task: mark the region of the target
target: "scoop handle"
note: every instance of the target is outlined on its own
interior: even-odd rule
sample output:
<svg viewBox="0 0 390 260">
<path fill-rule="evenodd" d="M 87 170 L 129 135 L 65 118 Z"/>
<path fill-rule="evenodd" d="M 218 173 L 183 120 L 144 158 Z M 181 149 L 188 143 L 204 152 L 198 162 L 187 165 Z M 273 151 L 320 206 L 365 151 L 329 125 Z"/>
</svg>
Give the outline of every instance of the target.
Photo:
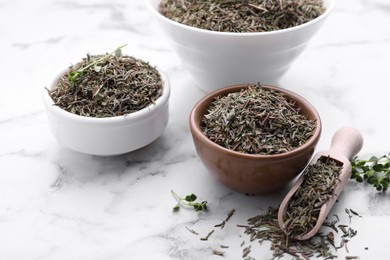
<svg viewBox="0 0 390 260">
<path fill-rule="evenodd" d="M 344 127 L 337 130 L 332 139 L 330 151 L 340 154 L 344 156 L 349 160 L 353 160 L 352 159 L 361 149 L 363 145 L 363 138 L 360 132 L 356 129 L 352 127 Z"/>
</svg>

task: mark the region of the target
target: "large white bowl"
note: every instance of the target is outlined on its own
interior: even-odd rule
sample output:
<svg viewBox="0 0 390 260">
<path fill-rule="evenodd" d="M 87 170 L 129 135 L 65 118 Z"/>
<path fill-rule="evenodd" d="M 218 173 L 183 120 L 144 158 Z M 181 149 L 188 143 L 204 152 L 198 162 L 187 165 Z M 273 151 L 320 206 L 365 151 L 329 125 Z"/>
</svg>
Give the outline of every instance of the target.
<svg viewBox="0 0 390 260">
<path fill-rule="evenodd" d="M 320 16 L 304 24 L 291 28 L 268 32 L 246 33 L 217 32 L 184 25 L 167 18 L 158 12 L 158 6 L 161 0 L 145 0 L 146 4 L 171 43 L 173 49 L 178 55 L 184 66 L 192 76 L 199 88 L 207 92 L 211 92 L 223 86 L 249 82 L 254 83 L 260 82 L 266 84 L 277 85 L 279 80 L 289 68 L 294 60 L 298 57 L 305 48 L 310 40 L 320 28 L 333 9 L 336 0 L 324 0 L 325 12 Z"/>
<path fill-rule="evenodd" d="M 73 150 L 88 154 L 103 156 L 110 156 L 122 154 L 133 151 L 149 144 L 160 136 L 167 125 L 169 117 L 169 108 L 170 84 L 167 78 L 162 71 L 158 69 L 163 81 L 163 94 L 156 101 L 156 102 L 141 110 L 127 115 L 105 118 L 99 118 L 80 116 L 66 111 L 55 105 L 47 90 L 44 88 L 43 99 L 47 114 L 49 126 L 54 137 L 63 145 Z M 53 87 L 55 82 L 52 83 L 51 87 Z"/>
</svg>

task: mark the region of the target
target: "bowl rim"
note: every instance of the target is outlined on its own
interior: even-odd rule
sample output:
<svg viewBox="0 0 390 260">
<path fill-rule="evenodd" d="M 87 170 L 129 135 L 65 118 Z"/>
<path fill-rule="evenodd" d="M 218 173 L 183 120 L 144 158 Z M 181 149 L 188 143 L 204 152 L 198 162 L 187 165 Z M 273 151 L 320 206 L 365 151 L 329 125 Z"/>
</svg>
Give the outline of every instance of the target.
<svg viewBox="0 0 390 260">
<path fill-rule="evenodd" d="M 242 89 L 254 85 L 251 83 L 246 83 L 244 84 L 237 84 L 221 88 L 208 94 L 202 98 L 196 103 L 191 111 L 189 121 L 191 133 L 195 136 L 202 142 L 213 149 L 230 156 L 246 159 L 282 160 L 297 156 L 311 147 L 313 147 L 318 143 L 322 130 L 322 124 L 320 116 L 312 104 L 304 98 L 296 93 L 289 90 L 274 86 L 265 84 L 261 84 L 262 87 L 280 92 L 289 98 L 299 102 L 314 114 L 316 127 L 312 136 L 302 145 L 287 152 L 276 154 L 265 155 L 261 154 L 251 154 L 234 151 L 215 143 L 205 136 L 200 128 L 200 125 L 196 123 L 199 113 L 200 108 L 205 105 L 208 107 L 215 97 L 222 95 L 226 95 L 229 93 L 236 92 Z"/>
<path fill-rule="evenodd" d="M 155 102 L 140 110 L 135 112 L 119 116 L 107 117 L 100 118 L 96 117 L 90 117 L 78 115 L 67 111 L 55 105 L 53 101 L 48 92 L 49 90 L 53 88 L 59 77 L 63 75 L 64 72 L 55 78 L 48 88 L 43 88 L 43 101 L 48 112 L 52 113 L 56 116 L 61 118 L 65 118 L 76 122 L 80 122 L 100 125 L 111 124 L 126 122 L 135 122 L 141 120 L 150 116 L 156 113 L 168 103 L 170 95 L 170 83 L 168 78 L 162 70 L 158 66 L 151 66 L 156 69 L 160 75 L 163 83 L 163 93 Z"/>
<path fill-rule="evenodd" d="M 327 4 L 326 7 L 325 12 L 316 18 L 305 23 L 300 25 L 288 28 L 273 31 L 257 32 L 244 32 L 240 33 L 236 32 L 227 32 L 215 31 L 204 29 L 199 28 L 183 24 L 172 20 L 168 18 L 163 15 L 154 7 L 153 2 L 156 0 L 144 0 L 147 7 L 155 16 L 164 21 L 172 25 L 183 29 L 188 30 L 199 33 L 203 33 L 212 35 L 227 36 L 238 37 L 242 36 L 247 37 L 251 37 L 263 35 L 275 35 L 284 33 L 291 32 L 307 27 L 324 19 L 329 15 L 334 8 L 336 4 L 336 0 L 322 0 Z M 157 0 L 160 2 L 162 0 Z"/>
</svg>

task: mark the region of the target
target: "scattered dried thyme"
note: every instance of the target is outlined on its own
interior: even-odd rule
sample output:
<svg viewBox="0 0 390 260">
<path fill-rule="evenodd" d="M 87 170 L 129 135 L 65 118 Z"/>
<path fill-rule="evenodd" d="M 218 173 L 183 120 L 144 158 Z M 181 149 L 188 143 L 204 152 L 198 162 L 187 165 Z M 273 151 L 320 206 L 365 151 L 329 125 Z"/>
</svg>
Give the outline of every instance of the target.
<svg viewBox="0 0 390 260">
<path fill-rule="evenodd" d="M 307 240 L 300 241 L 289 238 L 283 230 L 279 226 L 277 218 L 278 212 L 278 208 L 274 208 L 270 207 L 265 213 L 248 219 L 248 225 L 239 225 L 237 226 L 245 228 L 245 233 L 250 236 L 250 241 L 258 241 L 260 244 L 265 241 L 271 242 L 271 250 L 273 254 L 273 259 L 279 259 L 287 255 L 292 256 L 296 259 L 311 259 L 315 257 L 322 257 L 326 259 L 337 259 L 337 255 L 334 254 L 333 251 L 344 246 L 345 247 L 350 238 L 354 237 L 356 235 L 356 231 L 345 225 L 340 225 L 336 226 L 338 219 L 330 222 L 324 222 L 323 226 L 333 228 L 337 233 L 339 229 L 342 231 L 340 246 L 335 246 L 334 233 L 331 231 L 326 234 L 322 232 L 318 232 L 315 236 Z"/>
</svg>

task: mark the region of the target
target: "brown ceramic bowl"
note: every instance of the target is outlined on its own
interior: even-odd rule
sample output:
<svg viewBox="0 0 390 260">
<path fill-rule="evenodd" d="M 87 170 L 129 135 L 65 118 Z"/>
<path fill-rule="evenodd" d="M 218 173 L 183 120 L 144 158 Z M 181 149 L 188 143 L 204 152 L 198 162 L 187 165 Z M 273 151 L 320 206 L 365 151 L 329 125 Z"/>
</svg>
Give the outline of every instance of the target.
<svg viewBox="0 0 390 260">
<path fill-rule="evenodd" d="M 303 145 L 288 152 L 272 155 L 258 155 L 241 153 L 223 147 L 215 143 L 206 137 L 202 132 L 200 126 L 202 117 L 215 97 L 227 95 L 228 93 L 237 92 L 244 88 L 248 87 L 248 84 L 241 84 L 223 88 L 209 94 L 196 103 L 190 114 L 190 127 L 196 150 L 201 160 L 206 167 L 220 182 L 234 190 L 242 193 L 255 194 L 265 193 L 274 191 L 284 186 L 300 173 L 310 160 L 321 135 L 321 120 L 319 115 L 313 106 L 306 100 L 302 97 L 290 91 L 276 87 L 263 85 L 264 88 L 275 90 L 284 94 L 286 98 L 294 100 L 297 107 L 301 107 L 301 112 L 316 122 L 316 128 L 312 137 Z"/>
</svg>

